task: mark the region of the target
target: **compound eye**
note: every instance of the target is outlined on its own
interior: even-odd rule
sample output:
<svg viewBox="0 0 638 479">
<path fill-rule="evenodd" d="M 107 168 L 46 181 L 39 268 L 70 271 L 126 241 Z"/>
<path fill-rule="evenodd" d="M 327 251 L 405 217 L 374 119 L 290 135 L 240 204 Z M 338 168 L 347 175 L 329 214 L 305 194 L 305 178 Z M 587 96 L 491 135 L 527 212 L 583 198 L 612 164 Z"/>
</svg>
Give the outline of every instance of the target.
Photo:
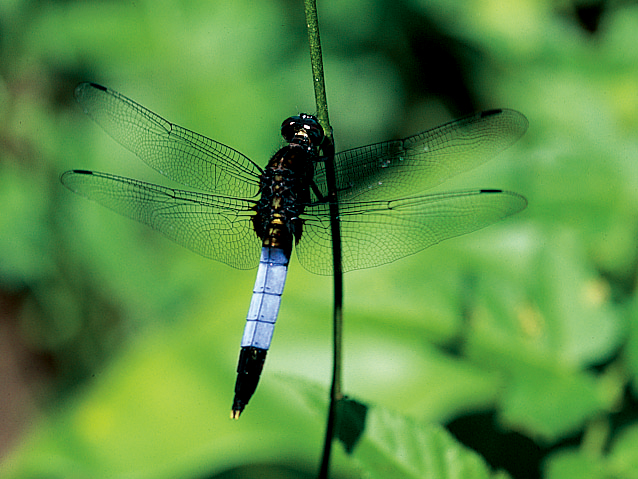
<svg viewBox="0 0 638 479">
<path fill-rule="evenodd" d="M 281 134 L 286 142 L 290 143 L 298 131 L 303 128 L 303 119 L 299 116 L 293 116 L 288 118 L 282 123 L 281 128 Z"/>
<path fill-rule="evenodd" d="M 315 117 L 311 115 L 302 114 L 301 117 L 304 122 L 303 126 L 313 145 L 319 146 L 323 140 L 324 136 L 323 130 L 321 126 Z"/>
<path fill-rule="evenodd" d="M 305 114 L 291 117 L 282 122 L 281 133 L 284 139 L 288 142 L 292 142 L 295 137 L 300 135 L 306 137 L 311 144 L 318 146 L 323 140 L 324 135 L 323 130 L 314 116 Z"/>
</svg>

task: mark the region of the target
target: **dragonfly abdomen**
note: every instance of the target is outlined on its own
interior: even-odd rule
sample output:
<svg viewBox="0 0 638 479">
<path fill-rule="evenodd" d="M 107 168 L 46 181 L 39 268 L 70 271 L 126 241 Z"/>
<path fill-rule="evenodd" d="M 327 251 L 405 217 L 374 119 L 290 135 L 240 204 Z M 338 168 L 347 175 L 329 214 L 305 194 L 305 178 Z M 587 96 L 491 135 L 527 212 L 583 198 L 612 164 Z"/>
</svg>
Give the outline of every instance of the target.
<svg viewBox="0 0 638 479">
<path fill-rule="evenodd" d="M 231 416 L 237 419 L 255 391 L 271 341 L 280 305 L 286 278 L 290 255 L 283 250 L 278 248 L 263 247 L 251 302 L 242 339 L 240 355 L 237 371 L 238 374 L 235 387 L 235 395 Z"/>
</svg>

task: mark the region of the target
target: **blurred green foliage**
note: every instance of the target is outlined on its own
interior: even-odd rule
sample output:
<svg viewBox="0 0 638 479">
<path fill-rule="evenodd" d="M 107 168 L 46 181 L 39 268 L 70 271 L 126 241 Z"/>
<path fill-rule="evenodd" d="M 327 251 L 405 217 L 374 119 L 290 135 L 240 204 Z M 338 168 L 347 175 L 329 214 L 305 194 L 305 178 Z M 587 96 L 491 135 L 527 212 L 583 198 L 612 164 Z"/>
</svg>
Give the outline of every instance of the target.
<svg viewBox="0 0 638 479">
<path fill-rule="evenodd" d="M 406 136 L 474 110 L 509 106 L 527 114 L 531 128 L 519 143 L 486 166 L 443 185 L 445 190 L 460 187 L 507 188 L 527 196 L 530 207 L 516 217 L 388 266 L 346 275 L 345 386 L 348 393 L 371 406 L 366 431 L 351 457 L 338 448 L 333 467 L 339 477 L 499 477 L 501 467 L 517 478 L 637 477 L 638 261 L 638 6 L 633 2 L 552 2 L 319 0 L 329 106 L 338 149 Z M 171 185 L 104 134 L 71 101 L 77 82 L 91 80 L 114 88 L 170 120 L 222 142 L 263 164 L 280 145 L 278 124 L 291 113 L 315 111 L 302 5 L 291 1 L 81 1 L 33 2 L 15 0 L 0 2 L 0 375 L 0 436 L 2 478 L 201 477 L 312 477 L 319 458 L 330 366 L 331 280 L 305 273 L 293 260 L 277 331 L 259 389 L 239 423 L 228 420 L 240 336 L 254 277 L 184 251 L 154 232 L 71 194 L 58 182 L 59 173 L 72 168 L 86 168 Z M 443 423 L 466 447 L 438 426 Z"/>
</svg>

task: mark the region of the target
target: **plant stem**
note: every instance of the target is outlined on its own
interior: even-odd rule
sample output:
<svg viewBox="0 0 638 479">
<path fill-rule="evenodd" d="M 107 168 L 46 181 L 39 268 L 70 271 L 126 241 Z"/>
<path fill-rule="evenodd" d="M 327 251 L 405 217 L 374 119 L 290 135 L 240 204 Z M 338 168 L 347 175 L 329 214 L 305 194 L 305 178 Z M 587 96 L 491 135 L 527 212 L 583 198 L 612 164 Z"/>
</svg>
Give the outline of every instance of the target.
<svg viewBox="0 0 638 479">
<path fill-rule="evenodd" d="M 334 162 L 334 142 L 329 120 L 324 78 L 321 48 L 316 5 L 316 0 L 304 0 L 306 20 L 308 32 L 312 70 L 318 120 L 322 126 L 326 135 L 326 140 L 322 146 L 322 152 L 325 157 L 326 178 L 328 191 L 333 249 L 334 304 L 333 313 L 333 365 L 331 390 L 323 453 L 318 478 L 327 479 L 329 475 L 329 467 L 334 433 L 337 428 L 337 411 L 339 402 L 342 398 L 341 381 L 342 353 L 342 331 L 343 279 L 341 257 L 341 240 L 339 224 L 339 213 Z"/>
<path fill-rule="evenodd" d="M 330 127 L 325 86 L 322 55 L 316 5 L 316 0 L 304 0 L 304 4 L 310 51 L 310 55 L 317 112 L 317 117 L 322 127 L 327 138 L 332 142 L 332 128 Z"/>
</svg>

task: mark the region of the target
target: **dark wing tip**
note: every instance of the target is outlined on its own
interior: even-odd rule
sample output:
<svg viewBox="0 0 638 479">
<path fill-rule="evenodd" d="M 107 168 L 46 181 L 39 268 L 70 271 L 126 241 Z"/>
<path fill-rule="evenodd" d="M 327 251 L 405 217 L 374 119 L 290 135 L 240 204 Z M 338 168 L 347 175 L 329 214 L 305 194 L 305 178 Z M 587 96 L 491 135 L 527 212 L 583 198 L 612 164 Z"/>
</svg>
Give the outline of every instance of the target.
<svg viewBox="0 0 638 479">
<path fill-rule="evenodd" d="M 75 90 L 76 92 L 81 91 L 88 88 L 94 88 L 103 91 L 107 91 L 107 88 L 99 84 L 92 82 L 81 82 L 76 86 Z"/>
<path fill-rule="evenodd" d="M 88 170 L 84 170 L 79 169 L 75 170 L 70 170 L 65 172 L 60 176 L 60 180 L 62 184 L 70 188 L 68 179 L 73 176 L 78 174 L 81 175 L 92 175 L 95 173 L 93 172 Z"/>
<path fill-rule="evenodd" d="M 501 114 L 503 111 L 503 109 L 490 109 L 492 110 L 487 110 L 480 113 L 481 118 L 483 118 L 495 115 Z"/>
<path fill-rule="evenodd" d="M 104 92 L 108 91 L 106 87 L 92 82 L 82 82 L 75 87 L 74 94 L 75 100 L 81 103 L 83 101 L 87 91 L 92 89 L 96 89 Z"/>
<path fill-rule="evenodd" d="M 103 86 L 92 82 L 88 82 L 89 85 L 95 88 L 103 91 L 107 91 L 107 88 Z"/>
<path fill-rule="evenodd" d="M 518 118 L 520 122 L 528 123 L 527 117 L 518 111 L 506 108 L 499 108 L 497 109 L 492 109 L 480 112 L 479 114 L 480 118 L 486 118 L 491 116 L 502 115 L 506 115 Z"/>
<path fill-rule="evenodd" d="M 529 126 L 529 122 L 523 114 L 515 110 L 504 108 L 494 109 L 483 111 L 478 114 L 480 119 L 498 116 L 502 115 L 504 124 L 510 131 L 515 139 L 514 141 L 524 135 Z"/>
<path fill-rule="evenodd" d="M 512 210 L 507 216 L 514 214 L 523 210 L 527 207 L 528 203 L 527 199 L 523 196 L 515 192 L 499 189 L 482 189 L 478 191 L 481 194 L 488 194 L 505 195 L 510 197 L 510 206 L 512 206 Z"/>
</svg>

